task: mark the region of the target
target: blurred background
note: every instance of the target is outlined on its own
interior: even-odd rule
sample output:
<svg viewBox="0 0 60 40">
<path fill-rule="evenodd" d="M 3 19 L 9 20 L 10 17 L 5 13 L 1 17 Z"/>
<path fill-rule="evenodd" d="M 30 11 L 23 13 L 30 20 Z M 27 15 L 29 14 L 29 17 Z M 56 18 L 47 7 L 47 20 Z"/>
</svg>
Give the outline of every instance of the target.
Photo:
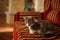
<svg viewBox="0 0 60 40">
<path fill-rule="evenodd" d="M 7 23 L 7 18 L 5 13 L 7 13 L 5 12 L 9 10 L 8 9 L 9 5 L 8 7 L 9 3 L 9 0 L 0 0 L 0 40 L 12 40 L 13 36 L 12 37 L 13 31 L 13 24 L 11 24 Z M 8 21 L 10 21 L 9 18 Z"/>
</svg>

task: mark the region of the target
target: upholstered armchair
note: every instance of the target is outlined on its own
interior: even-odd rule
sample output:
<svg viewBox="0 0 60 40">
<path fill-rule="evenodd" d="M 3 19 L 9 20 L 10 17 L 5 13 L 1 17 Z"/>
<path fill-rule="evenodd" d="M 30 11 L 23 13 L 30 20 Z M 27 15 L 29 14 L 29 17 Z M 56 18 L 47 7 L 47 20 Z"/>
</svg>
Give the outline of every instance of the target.
<svg viewBox="0 0 60 40">
<path fill-rule="evenodd" d="M 27 16 L 27 15 L 33 16 L 37 18 L 38 17 L 39 18 L 40 16 L 39 15 L 41 14 L 39 12 L 17 12 L 15 16 L 15 20 L 14 20 L 15 22 L 14 21 L 13 40 L 57 40 L 57 39 L 60 40 L 60 36 L 53 36 L 53 37 L 49 37 L 49 38 L 47 37 L 47 38 L 43 36 L 41 36 L 36 34 L 30 34 L 28 33 L 29 31 L 28 31 L 28 28 L 25 25 L 24 23 L 23 20 L 21 22 L 22 16 Z M 45 2 L 44 2 L 44 8 L 45 8 L 45 11 L 42 13 L 43 16 L 42 17 L 45 20 L 49 21 L 57 25 L 60 26 L 60 18 L 59 17 L 60 17 L 60 4 L 59 3 L 60 3 L 60 0 L 45 0 Z M 54 26 L 55 27 L 55 30 L 57 30 L 55 31 L 56 34 L 56 31 L 58 32 L 60 32 L 60 30 L 57 27 Z M 57 33 L 60 34 L 60 33 Z M 37 16 L 37 17 L 36 16 Z"/>
<path fill-rule="evenodd" d="M 46 0 L 44 7 L 45 5 L 45 12 L 43 13 L 44 17 L 44 19 L 49 21 L 58 25 L 60 25 L 60 0 Z"/>
</svg>

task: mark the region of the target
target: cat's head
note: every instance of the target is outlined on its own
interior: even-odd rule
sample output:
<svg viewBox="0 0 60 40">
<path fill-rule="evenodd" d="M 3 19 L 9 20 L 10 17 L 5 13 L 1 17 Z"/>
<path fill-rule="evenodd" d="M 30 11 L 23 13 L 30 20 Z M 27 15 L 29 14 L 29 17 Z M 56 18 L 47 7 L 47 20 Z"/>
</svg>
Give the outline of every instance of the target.
<svg viewBox="0 0 60 40">
<path fill-rule="evenodd" d="M 23 17 L 25 22 L 25 24 L 27 24 L 29 26 L 35 22 L 34 18 L 31 16 L 25 16 L 27 17 Z"/>
</svg>

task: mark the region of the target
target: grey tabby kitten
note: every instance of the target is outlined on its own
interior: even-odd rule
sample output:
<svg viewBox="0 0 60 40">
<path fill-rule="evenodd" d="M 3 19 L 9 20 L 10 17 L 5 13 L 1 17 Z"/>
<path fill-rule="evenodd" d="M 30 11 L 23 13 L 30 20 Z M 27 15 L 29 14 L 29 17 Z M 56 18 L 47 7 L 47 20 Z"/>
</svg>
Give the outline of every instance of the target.
<svg viewBox="0 0 60 40">
<path fill-rule="evenodd" d="M 30 35 L 31 34 L 34 34 L 35 32 L 40 34 L 41 33 L 40 29 L 40 25 L 33 17 L 29 16 L 25 17 L 24 16 L 25 23 L 29 30 Z"/>
<path fill-rule="evenodd" d="M 37 20 L 30 16 L 26 16 L 28 17 L 24 17 L 25 23 L 29 30 L 29 33 L 32 34 L 36 33 L 40 34 L 44 34 L 44 35 L 48 34 L 52 34 L 53 28 L 53 24 L 44 20 L 37 21 Z"/>
</svg>

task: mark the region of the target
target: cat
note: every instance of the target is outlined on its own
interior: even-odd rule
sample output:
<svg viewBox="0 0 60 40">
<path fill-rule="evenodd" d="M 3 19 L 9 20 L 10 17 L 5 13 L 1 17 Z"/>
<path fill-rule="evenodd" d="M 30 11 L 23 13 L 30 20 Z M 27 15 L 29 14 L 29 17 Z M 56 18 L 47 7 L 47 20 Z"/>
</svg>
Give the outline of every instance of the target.
<svg viewBox="0 0 60 40">
<path fill-rule="evenodd" d="M 33 17 L 29 16 L 26 16 L 28 17 L 24 17 L 25 23 L 29 30 L 29 33 L 32 34 L 36 33 L 40 34 L 40 25 L 37 20 L 36 21 Z M 36 29 L 36 27 L 37 27 L 37 28 Z M 41 33 L 42 33 L 42 32 L 41 31 Z"/>
<path fill-rule="evenodd" d="M 54 28 L 54 24 L 48 21 L 44 20 L 40 20 L 39 23 L 40 21 L 40 27 L 42 27 L 42 31 L 44 36 L 47 37 L 53 36 L 55 34 L 53 32 Z"/>
<path fill-rule="evenodd" d="M 36 33 L 41 35 L 44 34 L 42 35 L 52 34 L 53 28 L 53 24 L 50 22 L 43 20 L 38 21 L 38 20 L 35 19 L 31 16 L 26 16 L 28 17 L 24 17 L 25 23 L 29 30 L 29 33 L 32 34 Z"/>
</svg>

